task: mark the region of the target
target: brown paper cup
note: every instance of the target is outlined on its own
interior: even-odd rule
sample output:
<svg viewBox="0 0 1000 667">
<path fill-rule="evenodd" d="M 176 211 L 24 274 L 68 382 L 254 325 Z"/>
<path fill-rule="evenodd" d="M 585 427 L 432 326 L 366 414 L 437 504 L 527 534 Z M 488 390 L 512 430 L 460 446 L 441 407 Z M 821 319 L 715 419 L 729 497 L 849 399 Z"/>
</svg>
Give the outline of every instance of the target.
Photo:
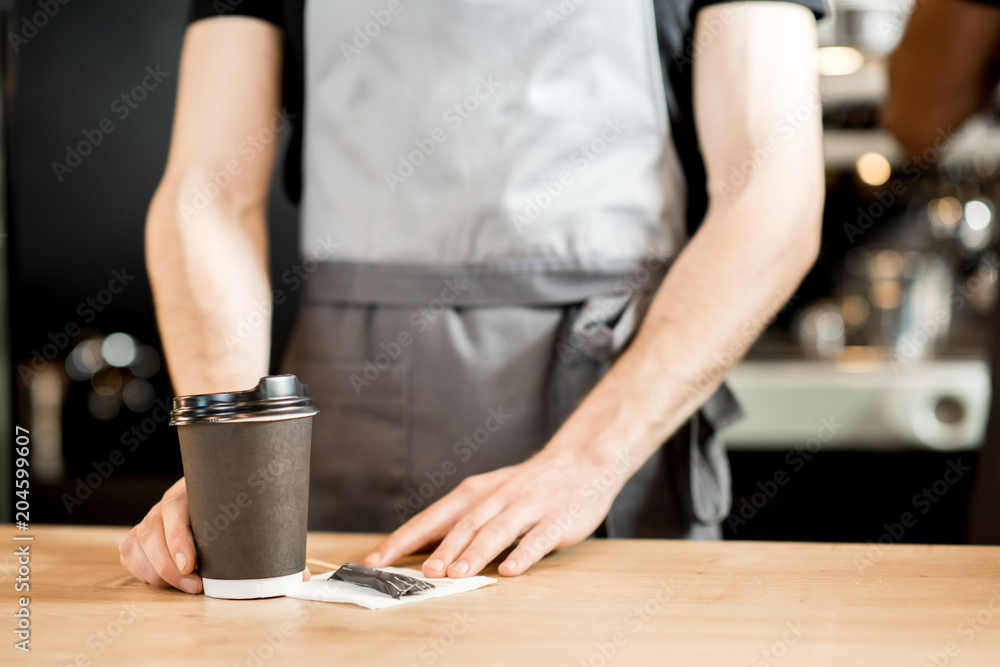
<svg viewBox="0 0 1000 667">
<path fill-rule="evenodd" d="M 192 529 L 198 555 L 198 566 L 206 596 L 240 599 L 281 596 L 300 585 L 305 568 L 312 416 L 317 413 L 305 387 L 293 376 L 268 376 L 249 392 L 176 397 L 171 423 L 177 424 L 183 462 Z"/>
</svg>

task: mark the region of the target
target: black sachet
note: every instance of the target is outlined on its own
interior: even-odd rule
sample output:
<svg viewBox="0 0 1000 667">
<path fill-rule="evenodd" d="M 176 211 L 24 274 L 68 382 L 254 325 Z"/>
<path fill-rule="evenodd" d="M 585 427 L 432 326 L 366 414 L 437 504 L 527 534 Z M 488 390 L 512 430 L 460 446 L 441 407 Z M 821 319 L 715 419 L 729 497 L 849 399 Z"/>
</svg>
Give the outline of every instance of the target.
<svg viewBox="0 0 1000 667">
<path fill-rule="evenodd" d="M 370 588 L 389 595 L 395 599 L 408 595 L 435 588 L 433 584 L 408 576 L 388 572 L 371 568 L 355 563 L 346 563 L 331 575 L 330 579 L 335 579 Z"/>
</svg>

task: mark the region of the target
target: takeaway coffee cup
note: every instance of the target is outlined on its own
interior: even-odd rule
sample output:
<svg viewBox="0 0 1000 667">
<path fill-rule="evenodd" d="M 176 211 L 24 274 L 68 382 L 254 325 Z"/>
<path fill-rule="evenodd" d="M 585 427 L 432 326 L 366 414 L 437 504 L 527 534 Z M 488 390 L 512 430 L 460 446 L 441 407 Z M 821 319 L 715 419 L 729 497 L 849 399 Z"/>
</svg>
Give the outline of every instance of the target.
<svg viewBox="0 0 1000 667">
<path fill-rule="evenodd" d="M 240 599 L 282 596 L 301 584 L 305 563 L 312 418 L 317 412 L 305 386 L 293 375 L 265 376 L 253 390 L 239 392 L 183 396 L 174 398 L 170 424 L 178 427 L 191 522 L 205 594 L 210 597 Z"/>
</svg>

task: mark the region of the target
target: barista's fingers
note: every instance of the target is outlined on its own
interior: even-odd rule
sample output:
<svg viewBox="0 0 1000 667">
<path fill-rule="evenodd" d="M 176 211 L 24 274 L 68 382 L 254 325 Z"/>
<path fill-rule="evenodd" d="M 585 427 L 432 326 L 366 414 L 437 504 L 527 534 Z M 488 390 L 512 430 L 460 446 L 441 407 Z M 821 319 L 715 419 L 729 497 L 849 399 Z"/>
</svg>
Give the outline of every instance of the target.
<svg viewBox="0 0 1000 667">
<path fill-rule="evenodd" d="M 445 536 L 456 522 L 462 508 L 458 506 L 458 501 L 449 494 L 412 518 L 377 545 L 374 550 L 365 557 L 364 564 L 374 568 L 389 565 L 403 556 L 414 552 L 424 546 Z"/>
<path fill-rule="evenodd" d="M 550 518 L 545 518 L 526 533 L 517 546 L 500 565 L 498 571 L 502 576 L 516 576 L 523 573 L 547 554 L 562 544 L 564 537 L 564 531 L 557 522 Z"/>
<path fill-rule="evenodd" d="M 196 565 L 196 551 L 190 523 L 189 510 L 185 484 L 183 478 L 165 493 L 160 504 L 164 533 L 168 551 L 179 572 L 184 575 L 194 572 Z"/>
<path fill-rule="evenodd" d="M 468 512 L 456 523 L 441 543 L 428 558 L 423 565 L 424 576 L 437 577 L 452 576 L 464 575 L 468 570 L 469 563 L 465 563 L 465 572 L 461 572 L 461 565 L 455 563 L 458 558 L 476 538 L 480 531 L 504 511 L 504 502 L 495 495 Z"/>
<path fill-rule="evenodd" d="M 474 538 L 457 559 L 447 570 L 448 577 L 459 578 L 476 575 L 505 549 L 513 543 L 537 522 L 537 515 L 529 509 L 515 506 L 498 514 L 480 528 Z M 427 568 L 425 563 L 425 574 L 427 574 Z"/>
<path fill-rule="evenodd" d="M 455 489 L 410 520 L 383 540 L 365 559 L 365 564 L 372 567 L 378 567 L 391 564 L 403 556 L 412 553 L 418 549 L 447 535 L 462 517 L 466 515 L 486 497 L 492 494 L 506 476 L 508 468 L 485 474 L 466 478 Z"/>
<path fill-rule="evenodd" d="M 169 584 L 161 578 L 140 547 L 136 533 L 136 528 L 132 528 L 122 539 L 119 544 L 121 565 L 140 581 L 156 586 L 169 588 Z"/>
<path fill-rule="evenodd" d="M 160 577 L 170 585 L 192 594 L 200 593 L 202 586 L 200 577 L 195 574 L 183 574 L 178 570 L 173 557 L 167 547 L 162 516 L 162 501 L 153 508 L 136 528 L 139 544 L 142 550 Z"/>
</svg>

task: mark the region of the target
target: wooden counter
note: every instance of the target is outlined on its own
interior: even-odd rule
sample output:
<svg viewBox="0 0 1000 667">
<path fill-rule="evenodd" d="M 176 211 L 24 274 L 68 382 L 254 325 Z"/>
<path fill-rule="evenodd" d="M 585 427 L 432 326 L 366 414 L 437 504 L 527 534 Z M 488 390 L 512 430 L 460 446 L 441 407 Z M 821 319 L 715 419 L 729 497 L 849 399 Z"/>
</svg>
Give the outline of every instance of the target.
<svg viewBox="0 0 1000 667">
<path fill-rule="evenodd" d="M 839 665 L 1000 665 L 1000 548 L 956 546 L 890 546 L 735 542 L 621 541 L 593 540 L 550 556 L 526 574 L 474 592 L 375 612 L 355 606 L 281 598 L 249 601 L 219 600 L 154 588 L 135 581 L 119 564 L 117 547 L 123 528 L 34 527 L 25 534 L 3 525 L 0 564 L 5 643 L 0 664 L 51 665 L 398 665 L 402 666 L 495 665 Z M 13 649 L 18 574 L 14 548 L 30 543 L 31 654 Z M 376 536 L 317 533 L 309 535 L 309 556 L 335 562 L 358 560 L 378 541 Z M 35 540 L 16 542 L 13 537 L 27 535 Z"/>
</svg>

